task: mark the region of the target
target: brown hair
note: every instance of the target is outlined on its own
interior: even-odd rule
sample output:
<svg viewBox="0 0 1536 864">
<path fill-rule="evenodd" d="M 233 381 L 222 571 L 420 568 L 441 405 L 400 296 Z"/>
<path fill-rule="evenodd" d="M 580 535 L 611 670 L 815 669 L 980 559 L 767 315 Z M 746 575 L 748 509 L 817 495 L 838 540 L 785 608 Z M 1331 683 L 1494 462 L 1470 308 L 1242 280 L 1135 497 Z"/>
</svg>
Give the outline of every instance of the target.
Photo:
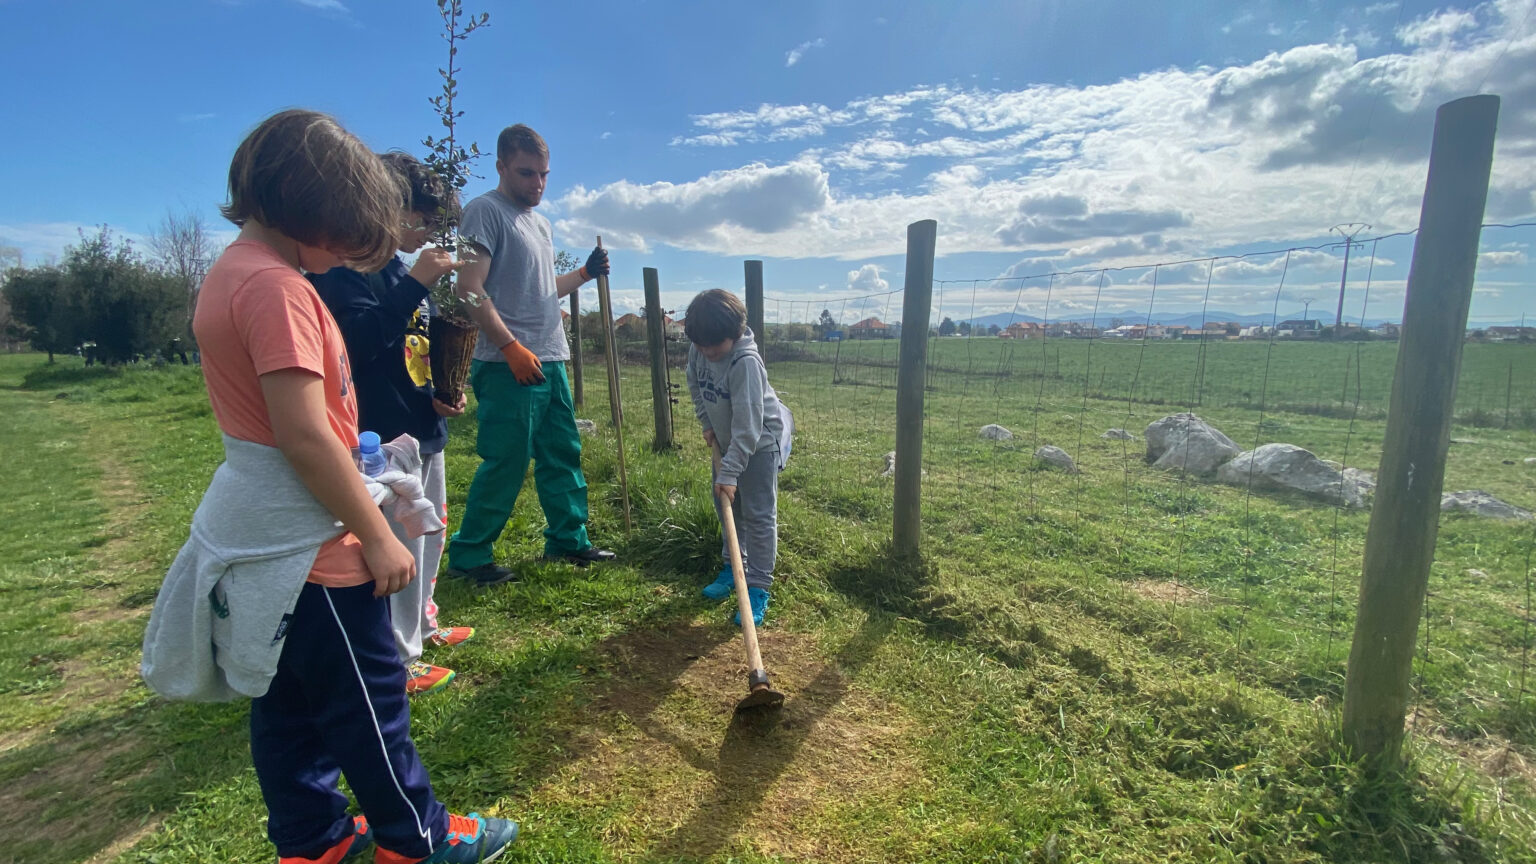
<svg viewBox="0 0 1536 864">
<path fill-rule="evenodd" d="M 397 150 L 379 154 L 380 158 L 393 173 L 404 182 L 404 205 L 407 210 L 423 214 L 427 219 L 429 227 L 439 227 L 446 223 L 457 223 L 460 212 L 460 204 L 457 190 L 450 188 L 444 179 L 430 171 L 420 160 L 408 153 Z"/>
<path fill-rule="evenodd" d="M 518 124 L 504 128 L 497 138 L 497 160 L 502 162 L 510 160 L 518 151 L 545 158 L 549 156 L 548 146 L 542 137 L 530 127 L 524 124 Z"/>
<path fill-rule="evenodd" d="M 368 273 L 380 269 L 390 260 L 399 244 L 403 194 L 401 184 L 372 151 L 327 114 L 292 108 L 267 118 L 239 144 L 231 164 L 228 183 L 229 201 L 220 208 L 223 215 L 238 226 L 251 219 L 306 245 L 323 248 L 345 260 L 349 266 Z"/>
<path fill-rule="evenodd" d="M 742 300 L 733 294 L 721 289 L 712 289 L 700 293 L 691 301 L 685 314 L 684 331 L 690 342 L 700 346 L 714 346 L 726 340 L 739 340 L 743 335 L 746 322 L 746 309 Z"/>
</svg>

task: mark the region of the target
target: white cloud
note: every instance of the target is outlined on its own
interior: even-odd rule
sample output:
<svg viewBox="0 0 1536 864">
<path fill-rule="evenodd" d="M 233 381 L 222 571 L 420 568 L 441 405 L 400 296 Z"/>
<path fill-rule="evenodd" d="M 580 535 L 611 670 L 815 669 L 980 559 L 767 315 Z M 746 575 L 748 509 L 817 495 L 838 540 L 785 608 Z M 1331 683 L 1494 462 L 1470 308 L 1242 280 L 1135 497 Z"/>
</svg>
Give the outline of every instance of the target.
<svg viewBox="0 0 1536 864">
<path fill-rule="evenodd" d="M 825 38 L 818 38 L 816 39 L 802 43 L 786 53 L 786 68 L 795 66 L 803 57 L 807 51 L 813 48 L 820 48 L 825 46 Z"/>
<path fill-rule="evenodd" d="M 868 263 L 855 270 L 849 271 L 847 275 L 847 288 L 850 294 L 869 294 L 885 292 L 890 288 L 888 281 L 881 277 L 879 267 L 872 263 Z"/>
<path fill-rule="evenodd" d="M 556 225 L 564 236 L 584 236 L 597 232 L 611 238 L 616 246 L 645 249 L 649 240 L 719 249 L 729 248 L 736 239 L 784 232 L 824 210 L 830 201 L 827 174 L 811 162 L 798 162 L 776 168 L 757 163 L 728 171 L 717 172 L 684 184 L 660 183 L 640 185 L 622 181 L 591 191 L 579 186 L 558 202 L 564 215 Z"/>
<path fill-rule="evenodd" d="M 1396 34 L 1398 39 L 1406 45 L 1414 46 L 1437 45 L 1477 26 L 1477 19 L 1473 12 L 1452 9 L 1431 14 L 1423 18 L 1415 20 L 1399 28 Z"/>
<path fill-rule="evenodd" d="M 295 0 L 300 4 L 311 8 L 323 11 L 341 13 L 348 13 L 350 10 L 339 0 Z"/>
<path fill-rule="evenodd" d="M 1480 252 L 1478 260 L 1478 265 L 1479 270 L 1508 268 L 1525 266 L 1528 262 L 1528 255 L 1522 250 L 1496 250 Z"/>
<path fill-rule="evenodd" d="M 1256 241 L 1274 247 L 1320 238 L 1335 221 L 1367 221 L 1381 234 L 1417 226 L 1435 109 L 1441 103 L 1479 89 L 1500 93 L 1504 101 L 1488 211 L 1490 221 L 1511 221 L 1536 214 L 1536 25 L 1526 20 L 1526 0 L 1491 0 L 1471 12 L 1441 11 L 1398 28 L 1413 42 L 1398 51 L 1366 57 L 1343 35 L 1325 44 L 1301 45 L 1226 67 L 1165 68 L 1092 86 L 1037 85 L 1007 90 L 939 84 L 861 97 L 842 104 L 773 104 L 694 115 L 675 144 L 740 147 L 745 163 L 677 184 L 626 181 L 566 196 L 568 223 L 626 237 L 633 246 L 654 242 L 720 254 L 867 259 L 902 253 L 905 224 L 924 218 L 939 220 L 939 253 L 1009 252 L 1059 267 L 1116 266 L 1186 255 L 1196 257 Z M 784 163 L 757 162 L 756 145 L 799 140 L 815 145 Z"/>
</svg>

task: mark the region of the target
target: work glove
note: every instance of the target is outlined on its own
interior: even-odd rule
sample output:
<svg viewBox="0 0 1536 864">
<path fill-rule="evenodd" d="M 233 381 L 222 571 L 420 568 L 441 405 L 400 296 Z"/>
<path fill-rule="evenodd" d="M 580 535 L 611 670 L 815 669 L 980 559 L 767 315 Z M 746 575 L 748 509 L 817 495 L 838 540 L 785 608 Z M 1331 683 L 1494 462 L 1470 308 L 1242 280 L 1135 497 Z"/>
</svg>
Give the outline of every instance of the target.
<svg viewBox="0 0 1536 864">
<path fill-rule="evenodd" d="M 542 371 L 542 365 L 538 358 L 518 341 L 514 340 L 504 345 L 500 350 L 516 380 L 524 386 L 541 383 L 545 380 Z"/>
<path fill-rule="evenodd" d="M 599 245 L 591 252 L 584 267 L 582 268 L 588 278 L 610 275 L 610 266 L 607 251 Z"/>
</svg>

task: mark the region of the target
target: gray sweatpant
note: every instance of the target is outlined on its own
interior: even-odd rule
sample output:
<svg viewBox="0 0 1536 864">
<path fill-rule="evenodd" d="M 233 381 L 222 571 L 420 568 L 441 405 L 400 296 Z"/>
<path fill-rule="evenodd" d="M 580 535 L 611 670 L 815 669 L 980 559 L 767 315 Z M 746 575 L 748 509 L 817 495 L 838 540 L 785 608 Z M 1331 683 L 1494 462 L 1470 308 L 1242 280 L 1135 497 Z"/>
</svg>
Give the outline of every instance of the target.
<svg viewBox="0 0 1536 864">
<path fill-rule="evenodd" d="M 420 659 L 423 652 L 423 641 L 437 626 L 437 608 L 433 599 L 439 565 L 443 554 L 446 531 L 409 539 L 403 527 L 391 519 L 387 520 L 394 534 L 412 554 L 416 562 L 417 576 L 405 588 L 389 597 L 394 637 L 402 661 L 407 665 Z M 445 455 L 439 452 L 422 456 L 422 483 L 426 498 L 434 505 L 440 518 L 446 520 Z"/>
<path fill-rule="evenodd" d="M 739 476 L 733 512 L 745 570 L 745 581 L 749 587 L 769 588 L 772 584 L 777 550 L 777 480 L 781 463 L 778 449 L 759 450 L 749 460 L 746 469 Z M 722 535 L 722 556 L 728 568 L 730 565 L 729 552 Z M 722 515 L 717 497 L 716 502 L 717 515 Z"/>
</svg>

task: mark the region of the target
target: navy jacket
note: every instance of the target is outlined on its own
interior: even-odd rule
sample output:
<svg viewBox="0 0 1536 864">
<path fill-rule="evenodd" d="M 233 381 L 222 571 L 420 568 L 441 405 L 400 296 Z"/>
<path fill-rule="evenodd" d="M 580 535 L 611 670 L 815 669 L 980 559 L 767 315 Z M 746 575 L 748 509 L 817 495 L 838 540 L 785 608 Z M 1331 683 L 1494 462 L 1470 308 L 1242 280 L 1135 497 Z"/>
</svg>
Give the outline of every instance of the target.
<svg viewBox="0 0 1536 864">
<path fill-rule="evenodd" d="M 337 322 L 346 346 L 359 409 L 359 430 L 375 431 L 386 442 L 407 433 L 419 440 L 423 455 L 443 452 L 447 439 L 447 423 L 434 410 L 427 335 L 430 310 L 427 287 L 408 275 L 404 262 L 397 256 L 379 272 L 366 275 L 341 266 L 322 274 L 312 274 L 308 277 Z"/>
</svg>

